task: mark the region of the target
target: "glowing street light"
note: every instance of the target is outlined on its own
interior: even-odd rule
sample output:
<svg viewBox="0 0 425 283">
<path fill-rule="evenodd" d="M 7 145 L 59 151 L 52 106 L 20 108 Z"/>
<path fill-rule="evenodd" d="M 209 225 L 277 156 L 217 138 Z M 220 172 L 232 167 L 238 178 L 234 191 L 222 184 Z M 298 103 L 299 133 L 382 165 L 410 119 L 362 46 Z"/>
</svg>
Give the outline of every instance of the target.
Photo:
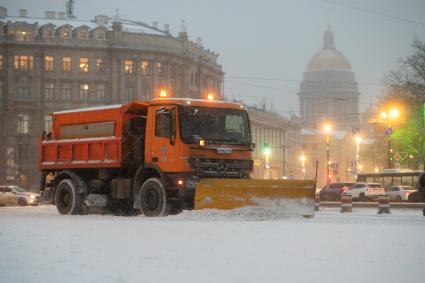
<svg viewBox="0 0 425 283">
<path fill-rule="evenodd" d="M 397 119 L 400 115 L 398 108 L 394 107 L 387 111 L 383 111 L 379 114 L 382 120 L 382 122 L 386 124 L 389 133 L 388 134 L 388 168 L 391 169 L 392 167 L 392 152 L 391 143 L 392 127 L 391 129 L 392 123 L 391 125 L 392 121 L 393 120 Z"/>
<path fill-rule="evenodd" d="M 304 180 L 306 176 L 305 164 L 306 158 L 306 156 L 304 154 L 304 152 L 302 152 L 300 156 L 301 166 L 302 171 L 303 175 Z"/>
<path fill-rule="evenodd" d="M 326 134 L 326 146 L 327 164 L 327 184 L 329 184 L 332 177 L 330 174 L 330 136 L 332 129 L 332 128 L 331 124 L 327 123 L 323 126 L 324 131 Z"/>
<path fill-rule="evenodd" d="M 356 146 L 356 168 L 357 174 L 360 168 L 359 169 L 360 154 L 359 156 L 360 152 L 360 144 L 362 140 L 362 138 L 358 135 L 357 134 L 355 138 Z"/>
</svg>

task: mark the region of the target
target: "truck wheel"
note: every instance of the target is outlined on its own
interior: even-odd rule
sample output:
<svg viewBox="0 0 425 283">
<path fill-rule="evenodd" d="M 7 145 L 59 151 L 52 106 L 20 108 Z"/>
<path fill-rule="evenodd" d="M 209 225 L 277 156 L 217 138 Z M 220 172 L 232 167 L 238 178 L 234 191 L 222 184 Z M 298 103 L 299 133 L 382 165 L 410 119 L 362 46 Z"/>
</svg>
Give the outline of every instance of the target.
<svg viewBox="0 0 425 283">
<path fill-rule="evenodd" d="M 139 197 L 141 210 L 144 215 L 150 217 L 161 216 L 165 216 L 167 211 L 166 195 L 162 182 L 157 178 L 150 178 L 144 182 L 140 190 Z"/>
<path fill-rule="evenodd" d="M 81 194 L 77 193 L 77 189 L 75 183 L 70 179 L 65 179 L 60 181 L 56 189 L 55 197 L 55 201 L 58 212 L 62 214 L 80 214 L 82 209 L 82 203 Z"/>
</svg>

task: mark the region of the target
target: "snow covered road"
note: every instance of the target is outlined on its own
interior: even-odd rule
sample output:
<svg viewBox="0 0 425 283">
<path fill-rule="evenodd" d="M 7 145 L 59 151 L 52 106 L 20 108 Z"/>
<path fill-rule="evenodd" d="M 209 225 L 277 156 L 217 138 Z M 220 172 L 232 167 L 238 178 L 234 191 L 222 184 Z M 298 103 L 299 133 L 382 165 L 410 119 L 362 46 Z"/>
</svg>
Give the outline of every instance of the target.
<svg viewBox="0 0 425 283">
<path fill-rule="evenodd" d="M 340 214 L 337 209 L 325 208 L 312 219 L 285 217 L 284 213 L 250 208 L 226 212 L 213 211 L 187 212 L 180 215 L 161 218 L 103 216 L 99 215 L 69 216 L 59 215 L 53 206 L 34 207 L 0 207 L 0 282 L 425 282 L 425 219 L 420 210 L 392 210 L 392 215 L 377 215 L 376 210 L 371 208 L 355 209 L 352 214 Z"/>
</svg>

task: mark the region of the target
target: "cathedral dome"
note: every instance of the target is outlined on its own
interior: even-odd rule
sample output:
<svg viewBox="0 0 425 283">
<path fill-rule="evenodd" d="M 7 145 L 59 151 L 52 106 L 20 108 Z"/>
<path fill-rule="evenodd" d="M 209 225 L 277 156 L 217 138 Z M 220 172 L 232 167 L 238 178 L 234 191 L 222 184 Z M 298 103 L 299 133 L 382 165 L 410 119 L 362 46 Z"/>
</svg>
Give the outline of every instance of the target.
<svg viewBox="0 0 425 283">
<path fill-rule="evenodd" d="M 307 71 L 320 70 L 351 70 L 351 65 L 344 55 L 335 48 L 334 41 L 334 36 L 331 30 L 328 28 L 324 35 L 324 44 L 322 50 L 317 53 L 313 56 L 309 62 L 307 67 Z"/>
</svg>

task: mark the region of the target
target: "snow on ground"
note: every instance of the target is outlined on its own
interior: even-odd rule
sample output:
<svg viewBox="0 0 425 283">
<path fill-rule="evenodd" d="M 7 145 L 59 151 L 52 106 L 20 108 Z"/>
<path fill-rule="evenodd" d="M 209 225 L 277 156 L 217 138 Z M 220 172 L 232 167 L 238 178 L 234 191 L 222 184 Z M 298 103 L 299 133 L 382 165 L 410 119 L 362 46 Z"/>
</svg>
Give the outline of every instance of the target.
<svg viewBox="0 0 425 283">
<path fill-rule="evenodd" d="M 58 214 L 53 206 L 33 207 L 0 207 L 0 282 L 424 282 L 425 246 L 425 218 L 420 210 L 393 209 L 391 215 L 377 215 L 374 208 L 355 208 L 352 214 L 340 214 L 338 209 L 324 208 L 314 218 L 288 217 L 286 212 L 275 210 L 245 208 L 226 212 L 214 210 L 185 212 L 179 215 L 160 218 L 147 218 L 142 216 L 126 217 L 107 215 L 64 216 Z"/>
</svg>

